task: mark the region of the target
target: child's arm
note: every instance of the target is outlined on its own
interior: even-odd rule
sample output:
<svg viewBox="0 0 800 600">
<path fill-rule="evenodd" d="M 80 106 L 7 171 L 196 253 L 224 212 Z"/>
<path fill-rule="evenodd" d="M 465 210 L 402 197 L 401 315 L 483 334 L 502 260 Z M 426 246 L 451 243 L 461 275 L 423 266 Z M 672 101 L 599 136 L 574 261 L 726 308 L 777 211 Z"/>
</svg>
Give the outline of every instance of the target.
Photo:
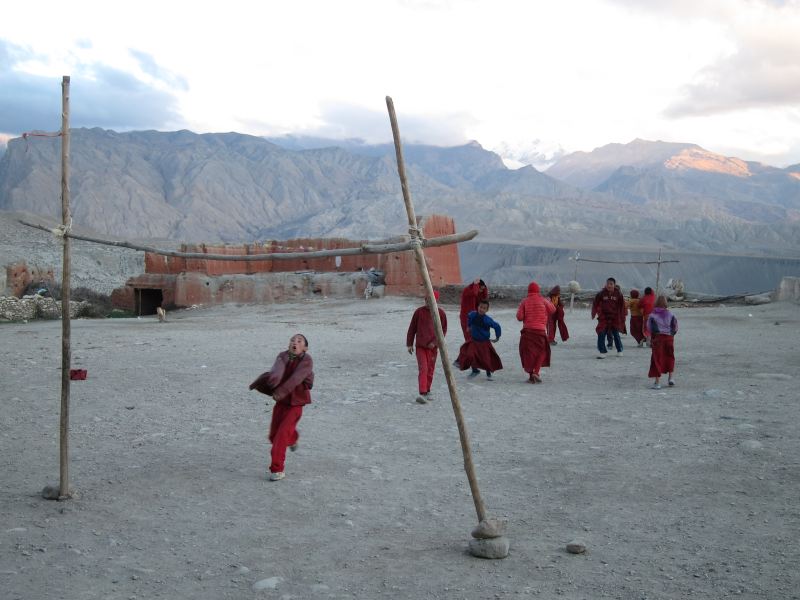
<svg viewBox="0 0 800 600">
<path fill-rule="evenodd" d="M 304 383 L 309 383 L 313 386 L 313 362 L 310 355 L 305 354 L 291 375 L 281 384 L 274 390 L 272 395 L 275 400 L 279 401 L 291 394 L 295 388 Z"/>
<path fill-rule="evenodd" d="M 413 353 L 413 348 L 414 340 L 417 332 L 418 324 L 419 312 L 420 311 L 416 310 L 413 315 L 408 329 L 407 331 L 406 344 L 409 354 Z"/>
<path fill-rule="evenodd" d="M 258 391 L 267 395 L 272 395 L 275 389 L 276 383 L 280 381 L 284 371 L 283 364 L 280 359 L 280 353 L 276 358 L 272 368 L 268 371 L 263 373 L 254 381 L 250 384 L 249 389 Z"/>
<path fill-rule="evenodd" d="M 492 341 L 494 342 L 498 342 L 501 336 L 501 327 L 499 323 L 488 317 L 487 317 L 490 322 L 490 327 L 494 329 L 495 333 L 495 340 Z"/>
</svg>

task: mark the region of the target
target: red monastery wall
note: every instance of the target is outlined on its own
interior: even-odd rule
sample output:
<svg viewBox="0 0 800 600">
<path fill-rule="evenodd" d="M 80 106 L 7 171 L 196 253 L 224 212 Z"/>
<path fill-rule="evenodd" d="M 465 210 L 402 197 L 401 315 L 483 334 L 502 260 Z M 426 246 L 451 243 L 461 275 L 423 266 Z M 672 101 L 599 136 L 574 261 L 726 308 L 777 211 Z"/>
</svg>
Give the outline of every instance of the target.
<svg viewBox="0 0 800 600">
<path fill-rule="evenodd" d="M 38 282 L 44 282 L 49 284 L 53 284 L 55 280 L 53 267 L 46 267 L 30 266 L 24 261 L 20 261 L 6 266 L 6 288 L 3 294 L 20 298 L 31 283 Z"/>
<path fill-rule="evenodd" d="M 373 268 L 385 273 L 385 294 L 422 296 L 423 290 L 413 252 L 348 256 L 340 256 L 340 267 L 336 267 L 336 257 L 302 258 L 305 252 L 359 247 L 366 242 L 335 238 L 303 238 L 290 240 L 238 245 L 182 244 L 180 251 L 186 253 L 245 255 L 297 252 L 297 259 L 253 262 L 178 258 L 145 253 L 145 274 L 132 278 L 112 295 L 113 305 L 131 310 L 142 307 L 142 290 L 161 290 L 164 306 L 185 306 L 231 302 L 250 303 L 278 301 L 295 297 L 307 297 L 315 293 L 327 295 L 363 296 L 367 280 L 363 278 L 333 285 L 325 282 L 275 277 L 269 279 L 246 277 L 252 275 L 309 272 L 341 274 L 366 272 Z M 462 283 L 457 244 L 424 250 L 433 286 Z M 434 238 L 456 233 L 452 218 L 439 215 L 420 218 L 424 238 Z"/>
</svg>

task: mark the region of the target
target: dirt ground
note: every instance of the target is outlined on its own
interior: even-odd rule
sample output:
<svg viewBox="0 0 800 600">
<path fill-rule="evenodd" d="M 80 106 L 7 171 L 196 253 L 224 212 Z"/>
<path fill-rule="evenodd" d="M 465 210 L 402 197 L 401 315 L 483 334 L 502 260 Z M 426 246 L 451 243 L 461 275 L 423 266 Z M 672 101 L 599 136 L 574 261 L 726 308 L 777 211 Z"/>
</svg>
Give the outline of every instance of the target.
<svg viewBox="0 0 800 600">
<path fill-rule="evenodd" d="M 540 386 L 527 384 L 518 360 L 518 326 L 511 306 L 490 311 L 505 329 L 497 348 L 506 366 L 492 382 L 455 373 L 482 493 L 490 515 L 509 520 L 510 555 L 504 560 L 476 559 L 465 551 L 476 519 L 443 373 L 437 369 L 432 404 L 416 404 L 416 365 L 403 340 L 415 300 L 390 298 L 355 302 L 322 299 L 294 305 L 216 307 L 174 312 L 163 325 L 154 318 L 73 321 L 73 366 L 88 369 L 88 380 L 72 382 L 70 479 L 79 497 L 61 503 L 40 498 L 42 487 L 59 483 L 60 321 L 1 324 L 0 437 L 0 596 L 5 599 L 477 598 L 658 599 L 695 598 L 799 598 L 800 464 L 800 407 L 797 402 L 799 307 L 794 304 L 678 308 L 676 387 L 655 391 L 648 388 L 649 351 L 627 343 L 624 356 L 596 360 L 594 327 L 586 309 L 567 314 L 571 340 L 553 347 L 553 363 Z M 301 449 L 287 456 L 287 478 L 278 482 L 267 482 L 268 446 L 264 437 L 272 400 L 246 388 L 298 330 L 308 337 L 318 379 L 301 423 Z M 444 306 L 450 319 L 449 356 L 454 360 L 461 338 L 455 305 Z M 585 555 L 567 554 L 564 545 L 578 537 L 587 544 Z"/>
</svg>

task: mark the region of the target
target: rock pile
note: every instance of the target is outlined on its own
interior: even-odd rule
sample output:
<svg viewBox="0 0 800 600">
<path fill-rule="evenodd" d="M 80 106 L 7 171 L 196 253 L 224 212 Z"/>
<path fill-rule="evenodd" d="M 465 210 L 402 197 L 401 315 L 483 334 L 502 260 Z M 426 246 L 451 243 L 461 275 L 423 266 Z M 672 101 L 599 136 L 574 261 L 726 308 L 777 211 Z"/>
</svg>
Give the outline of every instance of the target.
<svg viewBox="0 0 800 600">
<path fill-rule="evenodd" d="M 0 296 L 0 321 L 25 321 L 37 319 L 61 319 L 61 302 L 51 298 L 47 298 L 37 295 L 32 296 L 25 296 L 21 299 L 13 296 Z M 81 317 L 89 304 L 84 301 L 78 302 L 70 301 L 70 319 Z"/>
</svg>

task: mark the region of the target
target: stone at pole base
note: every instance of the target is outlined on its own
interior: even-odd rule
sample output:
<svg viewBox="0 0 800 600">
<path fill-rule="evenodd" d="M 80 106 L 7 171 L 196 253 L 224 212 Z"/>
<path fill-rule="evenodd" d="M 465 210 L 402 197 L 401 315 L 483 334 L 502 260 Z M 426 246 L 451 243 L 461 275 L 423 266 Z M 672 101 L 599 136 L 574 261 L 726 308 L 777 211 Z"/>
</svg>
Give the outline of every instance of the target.
<svg viewBox="0 0 800 600">
<path fill-rule="evenodd" d="M 472 555 L 477 557 L 491 559 L 501 559 L 507 557 L 509 551 L 510 543 L 508 539 L 505 535 L 508 521 L 492 518 L 487 518 L 479 523 L 479 524 L 471 533 L 473 538 L 469 544 L 469 550 Z"/>
</svg>

